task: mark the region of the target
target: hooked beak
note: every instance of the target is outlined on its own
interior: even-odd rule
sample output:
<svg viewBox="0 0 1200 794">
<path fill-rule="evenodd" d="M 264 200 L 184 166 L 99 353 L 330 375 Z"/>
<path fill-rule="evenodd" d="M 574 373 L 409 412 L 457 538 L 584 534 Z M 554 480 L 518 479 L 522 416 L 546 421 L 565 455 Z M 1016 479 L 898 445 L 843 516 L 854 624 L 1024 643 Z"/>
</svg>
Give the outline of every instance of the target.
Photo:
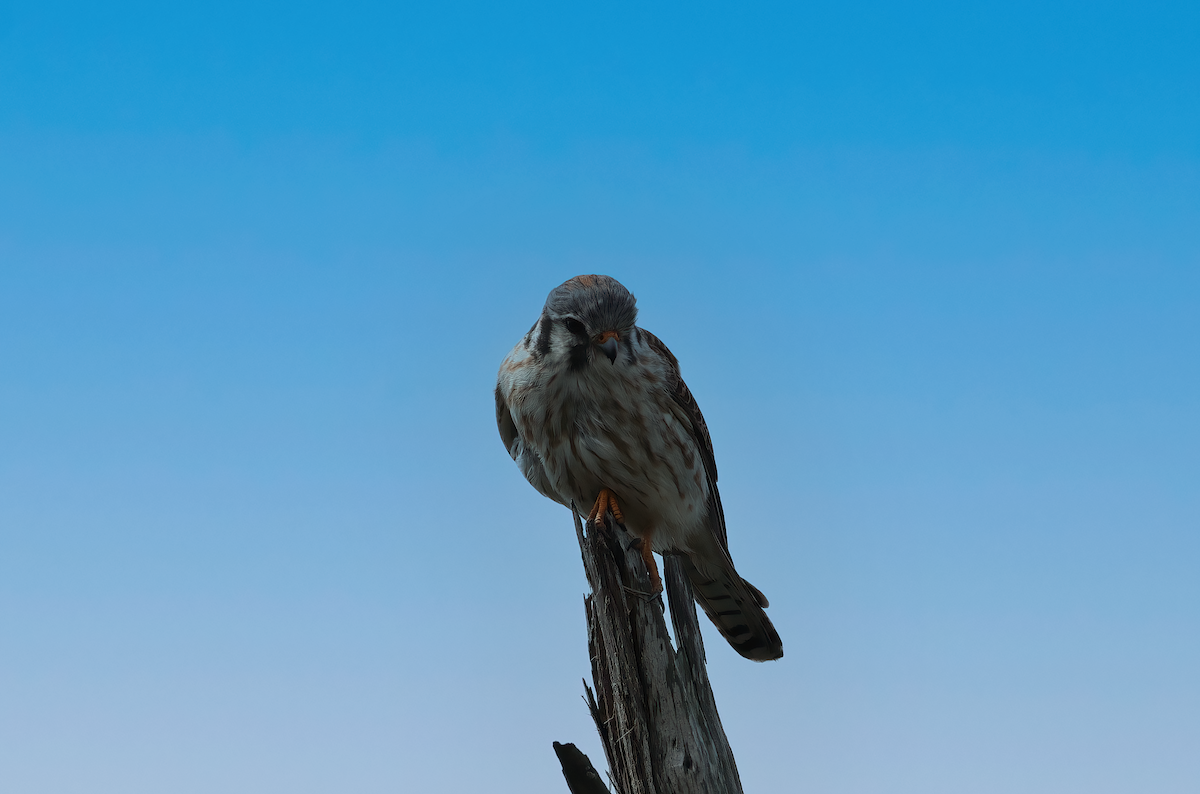
<svg viewBox="0 0 1200 794">
<path fill-rule="evenodd" d="M 598 345 L 610 361 L 610 363 L 615 364 L 615 360 L 618 350 L 619 337 L 616 331 L 606 331 L 598 337 Z"/>
</svg>

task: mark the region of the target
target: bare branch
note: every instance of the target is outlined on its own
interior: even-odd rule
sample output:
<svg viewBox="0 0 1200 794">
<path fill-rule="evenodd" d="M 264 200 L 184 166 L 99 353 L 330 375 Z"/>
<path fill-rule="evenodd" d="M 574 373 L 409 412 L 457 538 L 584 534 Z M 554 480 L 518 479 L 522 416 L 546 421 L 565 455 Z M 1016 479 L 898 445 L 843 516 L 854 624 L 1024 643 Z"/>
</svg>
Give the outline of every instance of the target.
<svg viewBox="0 0 1200 794">
<path fill-rule="evenodd" d="M 651 589 L 648 573 L 630 535 L 607 514 L 605 528 L 586 527 L 575 513 L 576 531 L 592 593 L 585 600 L 594 691 L 585 684 L 585 697 L 604 746 L 611 781 L 619 794 L 742 794 L 735 760 L 722 728 L 705 668 L 705 657 L 691 587 L 680 561 L 669 554 L 664 559 L 666 591 L 679 650 L 674 649 L 664 619 L 662 598 L 645 598 Z"/>
</svg>

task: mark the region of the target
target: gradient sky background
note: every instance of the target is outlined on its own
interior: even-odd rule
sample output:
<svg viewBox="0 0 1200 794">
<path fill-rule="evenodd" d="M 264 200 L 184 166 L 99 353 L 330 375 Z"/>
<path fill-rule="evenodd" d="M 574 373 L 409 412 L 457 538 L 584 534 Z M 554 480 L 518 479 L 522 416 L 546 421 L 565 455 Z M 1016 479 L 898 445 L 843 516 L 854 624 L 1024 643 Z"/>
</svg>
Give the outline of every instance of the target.
<svg viewBox="0 0 1200 794">
<path fill-rule="evenodd" d="M 642 323 L 673 347 L 714 435 L 734 559 L 767 594 L 788 655 L 778 664 L 749 664 L 708 633 L 713 683 L 747 791 L 870 794 L 1197 792 L 1200 782 L 1200 5 L 1152 2 L 731 4 L 39 3 L 0 6 L 0 788 L 15 793 L 565 792 L 550 742 L 573 741 L 603 763 L 580 693 L 588 667 L 581 599 L 586 587 L 568 513 L 533 492 L 504 453 L 494 425 L 492 389 L 498 362 L 534 320 L 549 289 L 578 272 L 611 273 L 639 296 Z"/>
</svg>

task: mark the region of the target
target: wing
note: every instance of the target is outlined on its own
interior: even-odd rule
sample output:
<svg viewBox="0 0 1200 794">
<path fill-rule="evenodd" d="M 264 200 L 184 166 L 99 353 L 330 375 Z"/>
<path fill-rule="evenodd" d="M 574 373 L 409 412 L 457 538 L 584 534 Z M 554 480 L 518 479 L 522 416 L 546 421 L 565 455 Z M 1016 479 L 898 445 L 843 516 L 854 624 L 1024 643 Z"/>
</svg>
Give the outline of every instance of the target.
<svg viewBox="0 0 1200 794">
<path fill-rule="evenodd" d="M 516 461 L 519 455 L 521 446 L 517 428 L 503 396 L 499 383 L 495 388 L 496 418 L 499 432 L 503 443 L 510 456 Z"/>
<path fill-rule="evenodd" d="M 709 527 L 720 545 L 709 553 L 694 553 L 685 557 L 685 571 L 692 583 L 694 597 L 724 637 L 739 654 L 756 661 L 774 660 L 783 657 L 782 642 L 764 610 L 770 602 L 759 590 L 737 574 L 728 551 L 726 526 L 717 484 L 717 470 L 710 434 L 698 405 L 681 377 L 677 360 L 661 340 L 639 327 L 649 346 L 668 364 L 667 388 L 681 420 L 690 425 L 692 437 L 703 461 L 709 488 Z"/>
<path fill-rule="evenodd" d="M 502 440 L 508 453 L 517 464 L 525 478 L 543 495 L 555 501 L 565 504 L 552 486 L 540 458 L 525 442 L 520 435 L 515 421 L 504 397 L 501 385 L 497 384 L 495 391 L 497 425 Z"/>
<path fill-rule="evenodd" d="M 702 413 L 695 399 L 682 378 L 677 359 L 659 338 L 642 328 L 637 331 L 644 337 L 649 347 L 661 356 L 668 365 L 666 388 L 685 423 L 690 427 L 692 436 L 703 463 L 709 488 L 709 514 L 712 518 L 712 528 L 724 550 L 728 555 L 727 530 L 717 484 L 718 475 L 711 437 Z"/>
</svg>

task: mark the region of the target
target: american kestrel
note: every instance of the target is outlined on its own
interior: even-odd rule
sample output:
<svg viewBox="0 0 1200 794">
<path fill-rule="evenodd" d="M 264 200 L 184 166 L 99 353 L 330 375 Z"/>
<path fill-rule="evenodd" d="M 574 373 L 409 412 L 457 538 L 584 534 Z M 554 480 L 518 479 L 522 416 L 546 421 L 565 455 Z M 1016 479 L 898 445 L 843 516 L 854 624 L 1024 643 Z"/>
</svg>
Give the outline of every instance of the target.
<svg viewBox="0 0 1200 794">
<path fill-rule="evenodd" d="M 592 507 L 587 520 L 601 524 L 608 509 L 637 538 L 656 592 L 661 592 L 661 581 L 651 551 L 681 553 L 698 602 L 735 651 L 754 661 L 776 660 L 783 655 L 781 640 L 765 612 L 767 599 L 737 573 L 730 557 L 711 439 L 700 409 L 681 377 L 677 359 L 656 336 L 636 326 L 636 298 L 614 278 L 601 275 L 576 276 L 550 292 L 540 318 L 502 362 L 495 392 L 498 426 L 503 443 L 529 482 L 542 494 L 566 506 Z"/>
</svg>

